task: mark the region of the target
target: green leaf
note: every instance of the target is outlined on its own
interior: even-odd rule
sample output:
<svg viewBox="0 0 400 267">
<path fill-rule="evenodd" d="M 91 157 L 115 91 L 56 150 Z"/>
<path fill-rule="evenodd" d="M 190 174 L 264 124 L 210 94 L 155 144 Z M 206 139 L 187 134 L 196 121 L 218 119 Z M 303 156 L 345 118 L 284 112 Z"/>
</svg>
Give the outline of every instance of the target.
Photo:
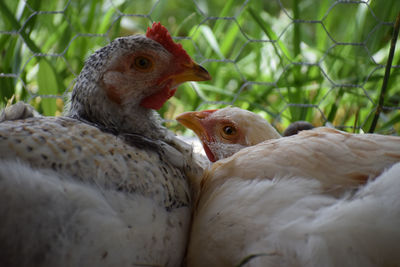
<svg viewBox="0 0 400 267">
<path fill-rule="evenodd" d="M 57 93 L 57 83 L 56 74 L 54 70 L 47 60 L 41 59 L 39 62 L 38 80 L 39 90 L 39 95 L 53 95 Z M 43 99 L 42 97 L 41 105 L 45 115 L 54 115 L 57 109 L 56 103 L 54 99 Z"/>
<path fill-rule="evenodd" d="M 208 26 L 204 25 L 203 24 L 200 28 L 200 29 L 206 40 L 210 46 L 214 51 L 220 58 L 220 59 L 224 59 L 224 57 L 221 51 L 218 43 L 213 32 L 212 31 Z"/>
<path fill-rule="evenodd" d="M 21 29 L 21 26 L 18 21 L 14 16 L 7 6 L 1 0 L 0 2 L 0 12 L 5 17 L 3 18 L 7 19 L 14 29 Z M 20 31 L 19 33 L 25 42 L 28 47 L 34 52 L 37 53 L 41 53 L 41 51 L 39 47 L 33 42 L 25 31 Z"/>
<path fill-rule="evenodd" d="M 103 16 L 101 22 L 101 23 L 98 30 L 99 33 L 103 33 L 107 32 L 111 24 L 111 20 L 115 11 L 115 9 L 114 8 L 110 8 Z"/>
<path fill-rule="evenodd" d="M 235 24 L 231 24 L 233 25 L 227 30 L 227 34 L 226 35 L 222 41 L 221 48 L 221 53 L 228 56 L 229 52 L 233 49 L 232 48 L 235 44 L 235 40 L 238 35 L 239 29 Z"/>
<path fill-rule="evenodd" d="M 385 123 L 381 126 L 381 129 L 386 129 L 391 127 L 397 123 L 399 123 L 400 121 L 400 114 L 395 115 L 392 119 L 391 119 Z"/>
<path fill-rule="evenodd" d="M 336 100 L 332 102 L 331 108 L 328 116 L 327 119 L 328 122 L 333 122 L 334 118 L 335 120 L 336 113 L 337 113 L 340 102 L 344 94 L 344 91 L 342 87 L 339 90 L 335 99 Z"/>
<path fill-rule="evenodd" d="M 292 60 L 292 58 L 289 52 L 289 51 L 281 40 L 278 40 L 278 36 L 272 29 L 261 17 L 258 13 L 250 7 L 249 6 L 248 11 L 249 13 L 257 24 L 268 37 L 271 40 L 276 41 L 281 50 L 285 55 L 288 59 Z M 276 51 L 277 55 L 278 54 L 280 52 Z"/>
<path fill-rule="evenodd" d="M 219 35 L 223 34 L 225 26 L 227 21 L 225 20 L 217 20 L 213 28 L 213 31 L 216 36 L 221 36 Z M 228 16 L 228 13 L 234 8 L 235 0 L 230 0 L 225 2 L 224 7 L 219 15 L 219 17 L 224 17 Z"/>
</svg>

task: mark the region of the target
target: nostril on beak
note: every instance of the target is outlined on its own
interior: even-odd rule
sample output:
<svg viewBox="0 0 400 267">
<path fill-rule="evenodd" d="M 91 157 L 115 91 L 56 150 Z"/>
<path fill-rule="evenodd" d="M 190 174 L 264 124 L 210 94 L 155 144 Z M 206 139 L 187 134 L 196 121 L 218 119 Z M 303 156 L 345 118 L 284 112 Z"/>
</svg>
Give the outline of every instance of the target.
<svg viewBox="0 0 400 267">
<path fill-rule="evenodd" d="M 208 72 L 205 68 L 200 65 L 199 64 L 199 69 L 203 71 L 208 73 Z"/>
<path fill-rule="evenodd" d="M 209 73 L 203 66 L 199 65 L 196 64 L 196 67 L 197 71 L 196 69 L 197 74 L 203 78 L 205 80 L 211 80 L 211 75 Z"/>
</svg>

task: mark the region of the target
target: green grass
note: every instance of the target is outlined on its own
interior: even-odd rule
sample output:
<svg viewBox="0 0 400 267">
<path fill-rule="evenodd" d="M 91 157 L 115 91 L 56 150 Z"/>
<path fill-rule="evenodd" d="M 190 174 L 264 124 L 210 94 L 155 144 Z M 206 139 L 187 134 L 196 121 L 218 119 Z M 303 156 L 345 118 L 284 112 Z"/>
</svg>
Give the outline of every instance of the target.
<svg viewBox="0 0 400 267">
<path fill-rule="evenodd" d="M 355 132 L 368 131 L 378 102 L 388 56 L 393 27 L 400 4 L 399 0 L 369 1 L 368 5 L 364 3 L 342 3 L 325 0 L 238 1 L 184 0 L 89 1 L 77 0 L 46 1 L 32 0 L 27 1 L 3 0 L 0 5 L 0 74 L 0 106 L 22 100 L 30 101 L 43 115 L 59 115 L 75 79 L 88 55 L 118 36 L 141 33 L 154 21 L 161 21 L 171 32 L 195 60 L 203 64 L 210 72 L 214 79 L 210 82 L 182 85 L 175 96 L 159 111 L 163 117 L 170 120 L 183 111 L 220 107 L 231 104 L 259 113 L 273 123 L 281 132 L 291 121 L 306 120 L 318 126 L 323 125 L 328 121 L 345 130 Z M 384 108 L 379 118 L 375 132 L 399 134 L 400 130 L 400 67 L 392 67 L 384 102 Z M 185 134 L 189 132 L 171 120 L 166 124 L 174 130 Z M 396 48 L 393 65 L 400 66 L 400 47 Z"/>
</svg>

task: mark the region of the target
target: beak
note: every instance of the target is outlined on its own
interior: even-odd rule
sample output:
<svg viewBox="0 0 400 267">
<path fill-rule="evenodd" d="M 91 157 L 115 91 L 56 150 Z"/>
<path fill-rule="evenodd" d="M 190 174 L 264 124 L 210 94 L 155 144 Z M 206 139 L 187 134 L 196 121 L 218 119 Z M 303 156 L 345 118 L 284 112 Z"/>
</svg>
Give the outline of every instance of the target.
<svg viewBox="0 0 400 267">
<path fill-rule="evenodd" d="M 173 81 L 171 86 L 172 88 L 177 86 L 182 83 L 188 81 L 206 81 L 211 80 L 211 76 L 210 75 L 206 69 L 200 65 L 192 61 L 188 64 L 183 64 L 183 69 L 184 70 L 179 73 L 173 75 L 169 78 Z"/>
<path fill-rule="evenodd" d="M 187 128 L 188 128 L 195 132 L 195 133 L 200 139 L 210 141 L 210 138 L 205 130 L 203 123 L 202 125 L 202 120 L 206 119 L 208 117 L 214 112 L 216 111 L 216 109 L 214 110 L 206 110 L 200 111 L 186 112 L 179 115 L 176 118 L 177 121 Z"/>
<path fill-rule="evenodd" d="M 194 131 L 199 138 L 202 142 L 204 150 L 207 156 L 211 162 L 215 162 L 216 158 L 210 149 L 207 143 L 212 140 L 208 134 L 204 125 L 204 119 L 208 118 L 211 114 L 217 110 L 217 109 L 213 110 L 207 110 L 190 112 L 186 112 L 179 115 L 176 120 L 184 126 Z"/>
<path fill-rule="evenodd" d="M 189 81 L 206 81 L 211 79 L 210 75 L 206 69 L 192 61 L 186 64 L 182 64 L 182 68 L 179 72 L 163 78 L 158 81 L 159 85 L 167 80 L 169 83 L 164 83 L 162 88 L 158 91 L 144 98 L 140 103 L 141 106 L 145 108 L 157 110 L 161 108 L 164 103 L 175 94 L 178 85 L 184 82 Z"/>
</svg>

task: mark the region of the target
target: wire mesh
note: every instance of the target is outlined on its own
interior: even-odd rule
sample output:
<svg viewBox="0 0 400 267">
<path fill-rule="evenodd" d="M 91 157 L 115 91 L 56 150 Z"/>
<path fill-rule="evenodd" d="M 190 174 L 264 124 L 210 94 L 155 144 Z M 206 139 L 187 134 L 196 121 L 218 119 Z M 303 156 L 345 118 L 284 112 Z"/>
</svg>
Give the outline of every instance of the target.
<svg viewBox="0 0 400 267">
<path fill-rule="evenodd" d="M 27 100 L 46 115 L 59 115 L 86 57 L 118 36 L 141 33 L 154 21 L 161 21 L 194 59 L 206 67 L 214 78 L 211 82 L 185 84 L 177 94 L 160 112 L 167 121 L 167 125 L 175 130 L 184 131 L 171 120 L 179 113 L 185 111 L 234 105 L 254 111 L 267 118 L 281 131 L 292 121 L 307 120 L 317 126 L 331 123 L 338 128 L 356 132 L 365 131 L 371 125 L 372 116 L 377 108 L 395 17 L 400 9 L 399 1 L 362 1 L 326 0 L 316 1 L 282 0 L 266 1 L 256 0 L 234 1 L 181 0 L 135 1 L 109 0 L 99 1 L 63 0 L 65 1 L 7 0 L 0 2 L 1 17 L 0 22 L 0 97 L 2 102 L 21 100 Z M 397 86 L 400 66 L 400 53 L 396 51 L 387 94 L 377 129 L 383 133 L 400 133 L 400 90 Z"/>
</svg>

